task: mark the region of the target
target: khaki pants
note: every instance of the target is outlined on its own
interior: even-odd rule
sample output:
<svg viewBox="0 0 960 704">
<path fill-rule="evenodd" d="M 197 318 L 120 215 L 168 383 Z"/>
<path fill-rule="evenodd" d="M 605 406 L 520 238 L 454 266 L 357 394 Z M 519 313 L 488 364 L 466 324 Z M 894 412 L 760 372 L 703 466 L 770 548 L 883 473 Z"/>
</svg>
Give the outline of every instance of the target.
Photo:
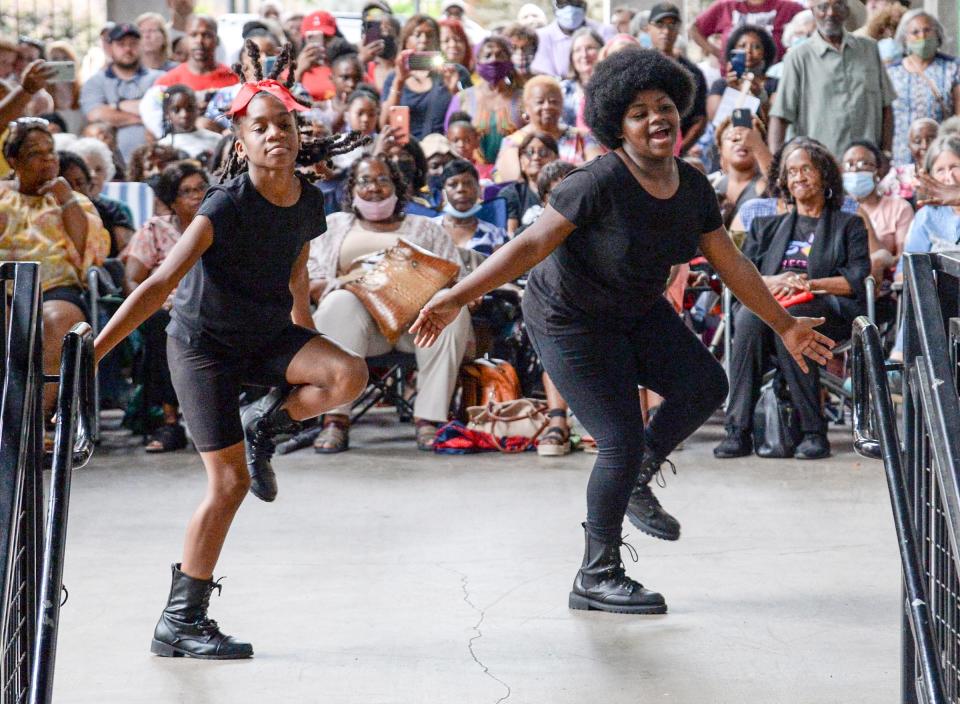
<svg viewBox="0 0 960 704">
<path fill-rule="evenodd" d="M 451 398 L 456 386 L 458 371 L 472 332 L 470 316 L 466 308 L 461 309 L 459 315 L 441 334 L 433 346 L 426 348 L 416 347 L 413 334 L 405 333 L 393 347 L 379 330 L 376 323 L 358 298 L 347 290 L 335 290 L 325 296 L 313 316 L 317 329 L 324 335 L 359 356 L 368 357 L 384 354 L 394 349 L 415 354 L 418 369 L 417 382 L 418 391 L 414 406 L 414 413 L 417 418 L 437 422 L 446 422 Z M 348 405 L 328 412 L 338 414 L 349 415 L 351 409 Z"/>
</svg>

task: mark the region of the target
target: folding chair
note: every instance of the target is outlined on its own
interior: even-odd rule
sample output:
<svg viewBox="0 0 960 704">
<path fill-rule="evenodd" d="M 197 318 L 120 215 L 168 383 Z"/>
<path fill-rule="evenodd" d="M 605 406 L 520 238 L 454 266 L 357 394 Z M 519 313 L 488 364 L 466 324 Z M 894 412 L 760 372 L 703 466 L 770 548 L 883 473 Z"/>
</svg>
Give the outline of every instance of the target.
<svg viewBox="0 0 960 704">
<path fill-rule="evenodd" d="M 147 183 L 135 182 L 106 182 L 103 187 L 102 195 L 125 204 L 132 211 L 134 229 L 138 229 L 154 214 L 154 192 Z"/>
<path fill-rule="evenodd" d="M 498 197 L 484 202 L 480 210 L 477 214 L 477 218 L 484 221 L 501 228 L 506 229 L 507 225 L 507 203 L 505 199 L 501 197 Z"/>
</svg>

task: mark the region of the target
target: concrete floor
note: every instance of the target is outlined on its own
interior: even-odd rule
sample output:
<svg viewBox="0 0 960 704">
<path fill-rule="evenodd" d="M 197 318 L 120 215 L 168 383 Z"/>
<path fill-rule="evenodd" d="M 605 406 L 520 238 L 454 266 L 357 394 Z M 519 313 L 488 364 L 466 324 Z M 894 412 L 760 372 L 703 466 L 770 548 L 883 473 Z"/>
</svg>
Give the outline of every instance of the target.
<svg viewBox="0 0 960 704">
<path fill-rule="evenodd" d="M 354 450 L 327 458 L 305 451 L 277 459 L 281 494 L 272 506 L 250 497 L 238 515 L 220 564 L 224 588 L 210 611 L 227 632 L 253 641 L 257 656 L 249 661 L 218 663 L 157 658 L 147 652 L 151 633 L 169 587 L 169 563 L 178 559 L 182 530 L 204 487 L 199 458 L 187 451 L 157 458 L 115 438 L 74 478 L 65 579 L 71 597 L 62 612 L 56 679 L 57 703 L 135 703 L 526 704 L 577 704 L 890 703 L 898 701 L 899 562 L 881 465 L 853 455 L 846 429 L 834 433 L 835 458 L 817 463 L 777 460 L 715 461 L 709 451 L 722 432 L 718 424 L 707 425 L 673 456 L 680 473 L 658 495 L 683 524 L 683 539 L 665 544 L 628 529 L 641 558 L 630 574 L 666 595 L 670 611 L 667 616 L 643 617 L 569 611 L 566 597 L 581 556 L 584 491 L 593 456 L 580 453 L 550 461 L 528 456 L 431 456 L 414 450 L 411 429 L 381 416 L 354 428 Z"/>
</svg>

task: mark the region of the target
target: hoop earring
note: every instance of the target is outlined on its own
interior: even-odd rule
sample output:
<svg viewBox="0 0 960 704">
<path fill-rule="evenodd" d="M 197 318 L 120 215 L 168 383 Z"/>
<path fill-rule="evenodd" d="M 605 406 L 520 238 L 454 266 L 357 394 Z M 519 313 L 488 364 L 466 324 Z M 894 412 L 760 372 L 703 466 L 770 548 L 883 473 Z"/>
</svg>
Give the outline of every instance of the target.
<svg viewBox="0 0 960 704">
<path fill-rule="evenodd" d="M 834 194 L 832 190 L 832 187 L 828 187 L 825 193 L 825 199 L 829 201 L 833 198 Z"/>
</svg>

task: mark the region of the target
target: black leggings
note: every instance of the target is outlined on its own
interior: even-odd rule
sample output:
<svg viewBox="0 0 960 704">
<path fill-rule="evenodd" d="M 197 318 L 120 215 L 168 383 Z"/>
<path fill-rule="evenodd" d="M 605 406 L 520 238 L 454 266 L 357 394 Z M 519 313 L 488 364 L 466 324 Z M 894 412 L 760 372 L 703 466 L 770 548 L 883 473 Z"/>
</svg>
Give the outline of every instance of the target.
<svg viewBox="0 0 960 704">
<path fill-rule="evenodd" d="M 140 330 L 143 340 L 140 361 L 140 373 L 143 389 L 144 408 L 164 404 L 178 406 L 178 399 L 171 380 L 167 357 L 167 341 L 166 328 L 170 321 L 170 315 L 166 310 L 162 309 L 155 313 L 141 325 Z"/>
<path fill-rule="evenodd" d="M 728 387 L 723 368 L 683 322 L 666 299 L 660 298 L 643 317 L 630 326 L 591 330 L 571 329 L 527 317 L 527 329 L 545 369 L 581 423 L 597 442 L 599 451 L 587 488 L 587 527 L 595 537 L 608 542 L 619 541 L 628 499 L 635 485 L 645 445 L 649 445 L 659 458 L 665 458 L 683 440 L 703 424 L 726 397 Z M 637 385 L 644 386 L 664 397 L 664 402 L 645 431 L 644 429 Z"/>
</svg>

